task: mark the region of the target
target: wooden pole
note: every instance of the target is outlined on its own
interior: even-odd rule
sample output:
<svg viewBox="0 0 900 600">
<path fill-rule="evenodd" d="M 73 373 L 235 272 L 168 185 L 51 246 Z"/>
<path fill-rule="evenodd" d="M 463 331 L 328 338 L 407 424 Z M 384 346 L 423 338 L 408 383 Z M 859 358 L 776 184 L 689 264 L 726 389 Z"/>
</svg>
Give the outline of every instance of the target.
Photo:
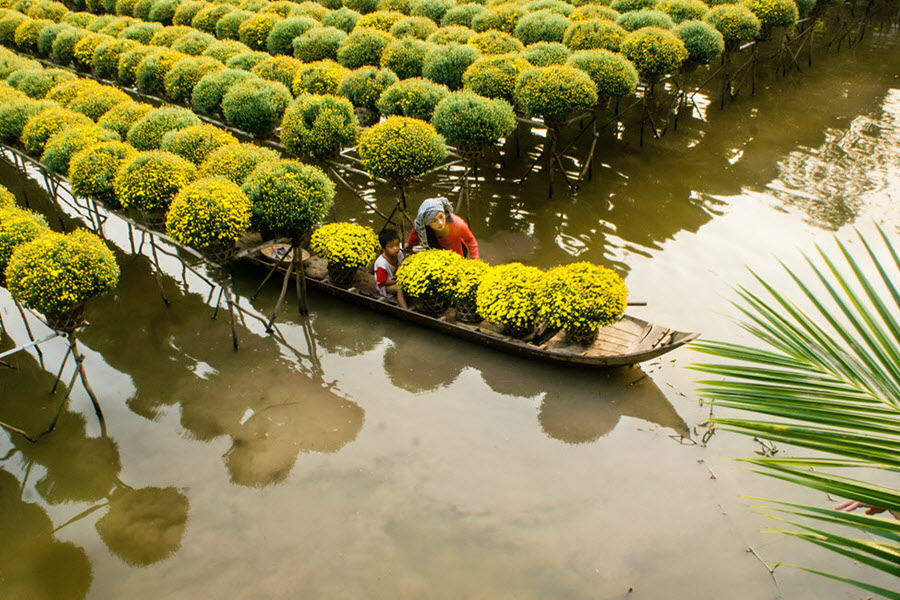
<svg viewBox="0 0 900 600">
<path fill-rule="evenodd" d="M 222 286 L 225 291 L 226 299 L 230 316 L 230 324 L 233 343 L 233 350 L 237 351 L 239 346 L 236 328 L 234 309 L 234 304 L 230 287 L 231 287 L 230 280 Z"/>
<path fill-rule="evenodd" d="M 84 363 L 85 356 L 78 351 L 76 334 L 72 332 L 69 337 L 73 355 L 76 359 L 76 367 L 83 386 L 91 401 L 100 426 L 102 436 L 106 438 L 107 434 L 106 423 L 98 400 L 87 378 L 83 362 Z"/>
<path fill-rule="evenodd" d="M 294 238 L 291 243 L 294 248 L 293 261 L 295 266 L 294 270 L 295 274 L 295 288 L 298 299 L 298 311 L 300 315 L 307 315 L 309 311 L 308 308 L 307 289 L 306 285 L 304 264 L 302 254 L 302 246 L 298 238 Z"/>
<path fill-rule="evenodd" d="M 13 301 L 23 321 L 26 331 L 30 341 L 34 343 L 35 339 L 32 331 L 24 311 L 20 303 L 13 297 Z M 43 369 L 44 367 L 44 363 L 43 354 L 39 346 L 35 345 L 35 350 L 38 356 L 39 363 Z"/>
<path fill-rule="evenodd" d="M 283 280 L 281 292 L 277 301 L 270 319 L 266 326 L 266 332 L 271 333 L 273 329 L 273 325 L 276 319 L 279 308 L 285 297 L 289 280 L 294 267 L 295 260 L 293 259 L 289 264 Z M 293 242 L 289 252 L 294 251 Z"/>
</svg>

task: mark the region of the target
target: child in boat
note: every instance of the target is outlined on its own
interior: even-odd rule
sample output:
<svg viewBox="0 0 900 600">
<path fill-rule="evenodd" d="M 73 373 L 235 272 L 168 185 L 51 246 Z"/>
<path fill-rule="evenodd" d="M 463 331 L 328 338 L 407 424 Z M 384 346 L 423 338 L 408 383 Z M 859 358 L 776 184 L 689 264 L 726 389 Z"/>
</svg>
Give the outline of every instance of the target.
<svg viewBox="0 0 900 600">
<path fill-rule="evenodd" d="M 385 229 L 379 233 L 379 242 L 383 250 L 381 255 L 376 260 L 374 265 L 376 288 L 381 295 L 387 298 L 396 298 L 401 308 L 408 308 L 403 292 L 398 287 L 396 281 L 396 272 L 404 258 L 398 233 L 393 229 Z"/>
<path fill-rule="evenodd" d="M 420 207 L 406 247 L 407 251 L 420 244 L 430 248 L 441 248 L 453 251 L 465 258 L 479 259 L 479 251 L 477 242 L 469 227 L 462 218 L 454 214 L 449 202 L 445 197 L 437 197 L 423 201 Z"/>
</svg>

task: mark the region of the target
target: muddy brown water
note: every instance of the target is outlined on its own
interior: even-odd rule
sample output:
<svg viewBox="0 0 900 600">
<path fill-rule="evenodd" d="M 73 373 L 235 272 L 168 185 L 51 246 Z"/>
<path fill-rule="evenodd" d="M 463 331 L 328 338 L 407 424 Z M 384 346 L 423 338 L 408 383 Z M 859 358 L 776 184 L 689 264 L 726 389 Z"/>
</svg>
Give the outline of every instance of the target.
<svg viewBox="0 0 900 600">
<path fill-rule="evenodd" d="M 747 472 L 729 459 L 754 454 L 759 444 L 721 432 L 699 445 L 709 410 L 698 404 L 687 365 L 700 357 L 686 348 L 636 368 L 594 372 L 545 366 L 464 343 L 313 294 L 308 321 L 283 310 L 279 337 L 268 336 L 252 317 L 240 327 L 241 350 L 233 353 L 226 319 L 212 320 L 208 286 L 163 256 L 165 307 L 147 257 L 131 254 L 125 228 L 112 220 L 104 231 L 118 245 L 122 279 L 115 292 L 89 305 L 90 326 L 81 335 L 88 373 L 106 416 L 108 436 L 103 437 L 86 394 L 77 385 L 54 433 L 35 445 L 5 432 L 0 441 L 0 598 L 111 598 L 862 598 L 864 594 L 782 565 L 771 574 L 761 561 L 798 563 L 851 576 L 868 575 L 861 567 L 761 529 L 770 526 L 744 495 L 796 499 L 827 506 L 828 499 Z M 489 262 L 517 260 L 543 267 L 582 259 L 612 265 L 625 276 L 633 299 L 648 302 L 632 314 L 712 338 L 750 341 L 732 320 L 731 285 L 753 285 L 745 264 L 780 286 L 788 283 L 776 260 L 795 266 L 818 245 L 833 247 L 832 235 L 852 242 L 855 228 L 870 235 L 878 223 L 895 237 L 900 231 L 900 59 L 895 36 L 875 33 L 851 51 L 818 55 L 814 67 L 782 78 L 763 73 L 759 93 L 719 109 L 716 98 L 699 98 L 696 112 L 681 119 L 678 130 L 640 148 L 627 129 L 622 140 L 603 137 L 593 180 L 575 194 L 561 190 L 548 200 L 546 177 L 538 173 L 521 186 L 511 183 L 514 167 L 484 166 L 472 198 L 471 223 Z M 49 421 L 60 397 L 47 396 L 65 347 L 59 340 L 43 345 L 43 365 L 33 352 L 12 357 L 16 370 L 0 370 L 0 420 L 34 432 Z M 272 311 L 277 285 L 250 301 L 261 274 L 238 266 L 234 281 L 243 306 L 260 315 Z M 5 291 L 0 291 L 4 349 L 28 340 L 19 316 Z M 366 220 L 356 199 L 343 195 L 333 217 Z M 26 181 L 28 199 L 42 205 L 38 187 Z M 4 167 L 1 181 L 18 190 L 14 172 Z M 413 189 L 412 205 L 437 188 Z"/>
</svg>

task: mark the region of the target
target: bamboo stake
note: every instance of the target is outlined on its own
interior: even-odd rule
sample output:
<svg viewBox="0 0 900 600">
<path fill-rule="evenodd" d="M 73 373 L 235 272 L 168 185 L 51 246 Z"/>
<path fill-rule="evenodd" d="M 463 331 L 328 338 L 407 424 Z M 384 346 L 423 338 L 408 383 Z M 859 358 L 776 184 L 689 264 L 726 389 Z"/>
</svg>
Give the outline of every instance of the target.
<svg viewBox="0 0 900 600">
<path fill-rule="evenodd" d="M 279 308 L 285 297 L 290 277 L 294 267 L 294 262 L 293 258 L 289 264 L 283 280 L 281 291 L 270 319 L 266 326 L 266 332 L 271 334 L 273 325 L 276 319 Z M 289 252 L 294 251 L 293 241 Z"/>
</svg>

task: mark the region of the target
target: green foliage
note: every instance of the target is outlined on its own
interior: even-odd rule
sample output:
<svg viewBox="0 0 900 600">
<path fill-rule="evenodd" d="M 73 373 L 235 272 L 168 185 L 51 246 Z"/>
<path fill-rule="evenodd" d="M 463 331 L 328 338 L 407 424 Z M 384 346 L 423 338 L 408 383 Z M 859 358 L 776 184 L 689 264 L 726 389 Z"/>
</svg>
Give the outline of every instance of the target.
<svg viewBox="0 0 900 600">
<path fill-rule="evenodd" d="M 496 30 L 491 30 L 477 34 L 469 39 L 467 44 L 476 48 L 483 54 L 513 54 L 518 53 L 524 50 L 522 42 L 510 35 Z"/>
<path fill-rule="evenodd" d="M 359 155 L 366 170 L 373 176 L 383 178 L 395 185 L 407 183 L 439 165 L 446 158 L 446 147 L 444 139 L 437 133 L 434 127 L 422 121 L 406 117 L 393 116 L 370 128 L 361 135 L 358 147 Z"/>
<path fill-rule="evenodd" d="M 388 11 L 379 11 L 381 10 L 364 15 L 357 21 L 355 31 L 364 28 L 374 29 L 384 32 L 390 32 L 392 26 L 404 18 L 403 13 Z"/>
<path fill-rule="evenodd" d="M 520 19 L 526 15 L 527 11 L 522 5 L 510 3 L 491 8 L 473 17 L 471 26 L 474 31 L 479 32 L 483 32 L 491 30 L 497 30 L 511 35 L 515 31 Z"/>
<path fill-rule="evenodd" d="M 37 54 L 44 57 L 50 56 L 52 49 L 52 45 L 55 38 L 59 33 L 68 29 L 74 29 L 70 25 L 62 24 L 54 24 L 42 28 L 39 34 L 37 44 Z"/>
<path fill-rule="evenodd" d="M 298 97 L 304 93 L 317 94 L 327 94 L 334 95 L 339 93 L 340 84 L 350 71 L 334 61 L 326 59 L 304 65 L 297 71 L 292 87 L 294 94 Z"/>
<path fill-rule="evenodd" d="M 433 48 L 429 43 L 413 38 L 402 38 L 391 42 L 385 49 L 381 58 L 381 66 L 394 72 L 398 78 L 403 79 L 420 76 L 428 53 Z"/>
<path fill-rule="evenodd" d="M 280 160 L 260 164 L 248 177 L 242 188 L 253 204 L 253 222 L 257 227 L 294 237 L 312 229 L 320 222 L 332 207 L 335 194 L 334 184 L 321 169 L 292 160 Z"/>
<path fill-rule="evenodd" d="M 87 28 L 97 17 L 89 13 L 83 12 L 69 12 L 62 18 L 60 22 L 66 24 L 79 28 Z"/>
<path fill-rule="evenodd" d="M 539 320 L 549 327 L 566 329 L 570 333 L 583 334 L 617 322 L 623 316 L 627 302 L 628 291 L 623 280 L 615 271 L 586 262 L 578 262 L 552 269 L 545 273 L 537 287 Z"/>
<path fill-rule="evenodd" d="M 203 1 L 192 1 L 188 0 L 181 3 L 177 8 L 173 16 L 172 21 L 173 25 L 182 25 L 193 26 L 193 19 L 201 10 L 212 5 L 211 3 Z"/>
<path fill-rule="evenodd" d="M 85 125 L 93 123 L 89 118 L 79 113 L 60 107 L 51 107 L 42 111 L 28 120 L 23 128 L 21 136 L 21 143 L 26 152 L 32 156 L 38 157 L 43 154 L 47 141 L 54 135 L 67 128 L 78 125 Z"/>
<path fill-rule="evenodd" d="M 237 139 L 229 133 L 209 124 L 200 124 L 186 127 L 182 129 L 168 132 L 163 136 L 160 149 L 166 152 L 170 152 L 190 161 L 196 165 L 200 165 L 211 153 L 220 147 L 238 143 Z"/>
<path fill-rule="evenodd" d="M 377 235 L 371 228 L 354 223 L 331 223 L 318 228 L 312 235 L 310 241 L 310 249 L 316 254 L 331 263 L 344 268 L 360 268 L 365 267 L 377 258 L 381 250 Z"/>
<path fill-rule="evenodd" d="M 581 50 L 602 49 L 618 52 L 628 32 L 616 24 L 606 20 L 598 19 L 579 21 L 573 23 L 567 31 L 564 37 L 564 44 L 573 51 Z"/>
<path fill-rule="evenodd" d="M 191 98 L 193 108 L 198 112 L 207 116 L 217 115 L 221 110 L 221 102 L 225 95 L 232 85 L 245 80 L 259 78 L 255 74 L 245 71 L 234 69 L 222 69 L 204 75 L 193 89 Z"/>
<path fill-rule="evenodd" d="M 285 56 L 275 56 L 265 59 L 254 66 L 251 72 L 259 76 L 264 79 L 281 83 L 290 91 L 295 77 L 299 69 L 303 67 L 303 63 L 291 57 Z"/>
<path fill-rule="evenodd" d="M 678 24 L 684 21 L 695 20 L 702 20 L 709 11 L 709 7 L 701 0 L 665 0 L 659 4 L 657 8 L 663 11 L 672 19 L 674 23 Z"/>
<path fill-rule="evenodd" d="M 129 130 L 136 122 L 153 110 L 152 106 L 138 102 L 130 101 L 116 105 L 103 115 L 97 122 L 101 126 L 109 129 L 119 134 L 122 139 L 126 138 Z"/>
<path fill-rule="evenodd" d="M 212 177 L 197 180 L 185 186 L 174 198 L 167 215 L 166 224 L 167 233 L 176 241 L 199 250 L 204 250 L 222 243 L 233 242 L 242 236 L 249 228 L 252 208 L 250 200 L 238 185 L 224 178 Z"/>
<path fill-rule="evenodd" d="M 518 78 L 514 91 L 515 102 L 528 114 L 539 116 L 547 121 L 554 123 L 591 109 L 597 102 L 597 89 L 592 79 L 583 71 L 567 66 L 554 65 L 547 67 L 540 67 L 525 71 Z"/>
<path fill-rule="evenodd" d="M 93 33 L 98 33 L 110 24 L 115 22 L 121 18 L 111 15 L 102 15 L 95 18 L 84 28 Z M 102 11 L 102 5 L 97 7 Z"/>
<path fill-rule="evenodd" d="M 377 0 L 344 0 L 344 6 L 349 9 L 361 15 L 367 14 L 377 10 Z"/>
<path fill-rule="evenodd" d="M 0 143 L 13 144 L 19 141 L 25 124 L 33 117 L 48 108 L 56 107 L 56 104 L 49 101 L 32 101 L 25 99 L 8 99 L 0 103 Z"/>
<path fill-rule="evenodd" d="M 424 77 L 438 83 L 445 85 L 452 90 L 459 89 L 462 85 L 462 77 L 466 70 L 480 57 L 481 53 L 474 45 L 458 45 L 452 44 L 445 46 L 437 46 L 427 55 L 422 72 Z"/>
<path fill-rule="evenodd" d="M 48 232 L 19 247 L 10 259 L 6 272 L 8 286 L 12 295 L 27 306 L 44 314 L 63 313 L 72 310 L 90 299 L 101 295 L 113 289 L 117 283 L 120 272 L 113 253 L 99 237 L 84 230 L 77 230 L 67 234 Z"/>
<path fill-rule="evenodd" d="M 463 147 L 477 147 L 493 144 L 511 134 L 515 127 L 515 114 L 511 105 L 503 100 L 485 98 L 466 90 L 451 93 L 437 105 L 431 121 L 437 132 L 446 138 L 450 143 Z"/>
<path fill-rule="evenodd" d="M 711 24 L 722 34 L 727 50 L 734 50 L 742 44 L 754 39 L 759 35 L 761 26 L 758 18 L 746 6 L 734 4 L 724 4 L 712 8 L 706 16 L 705 21 Z"/>
<path fill-rule="evenodd" d="M 809 16 L 818 4 L 816 0 L 796 0 L 796 4 L 798 9 L 799 16 L 802 18 Z"/>
<path fill-rule="evenodd" d="M 283 17 L 272 13 L 259 13 L 242 22 L 239 27 L 238 31 L 240 41 L 249 47 L 254 50 L 265 51 L 268 37 L 277 22 L 283 20 Z"/>
<path fill-rule="evenodd" d="M 215 34 L 218 39 L 223 40 L 227 39 L 232 40 L 240 40 L 240 28 L 243 23 L 253 17 L 254 13 L 243 10 L 234 10 L 224 15 L 216 22 L 215 29 Z"/>
<path fill-rule="evenodd" d="M 162 25 L 158 23 L 137 23 L 128 27 L 121 32 L 118 37 L 121 38 L 133 40 L 143 44 L 149 44 L 154 35 L 163 29 Z"/>
<path fill-rule="evenodd" d="M 280 155 L 274 150 L 247 143 L 225 145 L 212 152 L 201 165 L 199 172 L 199 177 L 221 176 L 239 185 L 243 184 L 245 180 L 256 167 L 263 163 L 279 160 Z"/>
<path fill-rule="evenodd" d="M 292 5 L 290 16 L 303 16 L 312 18 L 321 23 L 322 19 L 327 15 L 328 9 L 316 2 L 310 1 L 302 2 L 296 5 L 294 2 L 285 0 L 285 4 Z"/>
<path fill-rule="evenodd" d="M 271 57 L 268 53 L 257 51 L 249 51 L 244 53 L 238 54 L 230 58 L 226 63 L 226 68 L 240 70 L 251 71 L 256 65 Z"/>
<path fill-rule="evenodd" d="M 147 213 L 166 212 L 175 195 L 196 177 L 196 168 L 192 163 L 172 153 L 157 151 L 140 152 L 123 164 L 114 180 L 114 188 L 119 202 L 126 208 L 135 208 Z"/>
<path fill-rule="evenodd" d="M 344 66 L 350 69 L 357 69 L 364 66 L 376 66 L 380 64 L 381 55 L 389 43 L 394 39 L 390 34 L 383 31 L 367 28 L 353 30 L 338 50 L 337 57 L 339 62 Z"/>
<path fill-rule="evenodd" d="M 620 97 L 628 95 L 635 91 L 638 81 L 638 74 L 633 64 L 626 58 L 620 54 L 611 52 L 607 50 L 586 50 L 574 53 L 567 61 L 567 65 L 581 70 L 588 74 L 597 86 L 599 97 Z"/>
<path fill-rule="evenodd" d="M 120 84 L 127 86 L 131 86 L 135 84 L 137 66 L 141 61 L 157 49 L 147 46 L 142 46 L 126 51 L 120 58 L 118 64 L 117 78 Z"/>
<path fill-rule="evenodd" d="M 227 4 L 212 4 L 204 7 L 194 16 L 190 24 L 193 27 L 203 32 L 213 35 L 217 33 L 216 27 L 220 19 L 232 11 L 236 10 L 234 6 Z"/>
<path fill-rule="evenodd" d="M 309 17 L 300 16 L 283 19 L 275 24 L 268 35 L 266 42 L 266 48 L 270 54 L 274 54 L 289 55 L 293 53 L 293 43 L 294 39 L 319 26 L 319 22 Z"/>
<path fill-rule="evenodd" d="M 209 46 L 217 41 L 212 35 L 197 31 L 194 31 L 178 38 L 170 47 L 174 50 L 192 56 L 198 56 L 204 53 Z"/>
<path fill-rule="evenodd" d="M 659 0 L 613 0 L 610 4 L 611 8 L 623 14 L 628 12 L 637 11 L 645 9 L 653 9 L 657 7 Z"/>
<path fill-rule="evenodd" d="M 554 64 L 565 64 L 570 55 L 568 48 L 563 44 L 556 42 L 538 42 L 527 47 L 521 56 L 534 66 L 548 66 Z"/>
<path fill-rule="evenodd" d="M 460 26 L 447 26 L 441 28 L 436 32 L 428 37 L 426 41 L 432 44 L 439 45 L 462 44 L 466 44 L 468 40 L 475 36 L 476 32 L 469 28 Z"/>
<path fill-rule="evenodd" d="M 116 0 L 115 5 L 115 14 L 123 16 L 133 16 L 134 7 L 135 7 L 137 0 Z"/>
<path fill-rule="evenodd" d="M 478 15 L 486 11 L 485 7 L 479 4 L 473 3 L 469 3 L 456 6 L 447 11 L 442 18 L 440 23 L 442 27 L 451 26 L 451 25 L 460 26 L 471 28 L 473 18 Z"/>
<path fill-rule="evenodd" d="M 420 78 L 413 78 L 394 83 L 383 92 L 377 102 L 377 108 L 384 116 L 397 115 L 410 117 L 426 121 L 430 121 L 435 108 L 449 93 L 448 87 Z"/>
<path fill-rule="evenodd" d="M 744 0 L 744 3 L 757 17 L 763 30 L 793 25 L 799 19 L 799 11 L 796 3 L 792 0 Z"/>
<path fill-rule="evenodd" d="M 102 43 L 95 49 L 91 64 L 91 69 L 96 76 L 106 79 L 115 79 L 118 75 L 118 66 L 120 57 L 129 51 L 138 47 L 139 43 L 132 40 L 124 39 L 114 39 Z"/>
<path fill-rule="evenodd" d="M 258 137 L 269 136 L 280 123 L 286 108 L 293 98 L 290 91 L 281 83 L 257 79 L 250 79 L 233 85 L 224 96 L 222 102 L 222 111 L 229 124 Z"/>
<path fill-rule="evenodd" d="M 55 37 L 52 44 L 51 57 L 57 63 L 63 65 L 68 65 L 74 60 L 74 50 L 75 46 L 78 42 L 89 34 L 86 30 L 73 28 L 60 31 Z M 0 21 L 1 26 L 3 21 Z"/>
<path fill-rule="evenodd" d="M 75 80 L 76 76 L 70 72 L 60 69 L 24 69 L 13 74 L 7 80 L 8 84 L 21 91 L 31 98 L 39 99 L 44 98 L 52 88 L 63 82 Z"/>
<path fill-rule="evenodd" d="M 118 204 L 113 185 L 114 179 L 123 165 L 138 153 L 129 143 L 112 141 L 91 145 L 77 152 L 72 156 L 69 166 L 69 180 L 73 191 L 77 196 L 89 198 L 115 208 Z"/>
<path fill-rule="evenodd" d="M 419 252 L 407 257 L 400 266 L 397 272 L 397 284 L 400 290 L 409 296 L 418 298 L 433 297 L 449 299 L 455 282 L 459 279 L 459 267 L 464 262 L 463 258 L 454 252 L 442 249 Z"/>
<path fill-rule="evenodd" d="M 347 99 L 328 95 L 308 95 L 303 96 L 291 104 L 286 111 L 281 126 L 281 140 L 290 153 L 296 156 L 311 154 L 318 158 L 328 158 L 334 156 L 347 147 L 355 145 L 359 134 L 359 127 L 353 106 Z"/>
<path fill-rule="evenodd" d="M 507 329 L 510 334 L 520 336 L 529 332 L 537 320 L 538 306 L 537 289 L 543 274 L 539 269 L 519 263 L 512 263 L 494 267 L 483 275 L 476 297 L 477 312 L 486 319 Z"/>
<path fill-rule="evenodd" d="M 432 34 L 438 30 L 438 26 L 431 20 L 425 17 L 406 17 L 393 25 L 390 30 L 391 35 L 399 39 L 402 38 L 413 37 L 421 40 L 425 40 Z"/>
<path fill-rule="evenodd" d="M 659 10 L 651 9 L 643 9 L 624 13 L 616 20 L 616 24 L 625 30 L 631 32 L 646 27 L 655 27 L 665 29 L 674 29 L 674 23 L 670 17 L 665 13 Z"/>
<path fill-rule="evenodd" d="M 687 63 L 694 64 L 707 64 L 713 61 L 723 53 L 725 46 L 723 37 L 711 24 L 701 21 L 684 21 L 675 28 L 674 32 L 684 44 L 688 54 Z"/>
<path fill-rule="evenodd" d="M 99 30 L 99 33 L 117 38 L 119 34 L 134 23 L 133 19 L 126 17 L 118 17 L 109 22 L 109 23 Z"/>
<path fill-rule="evenodd" d="M 539 42 L 562 42 L 564 35 L 572 22 L 563 15 L 547 10 L 541 10 L 526 15 L 520 19 L 514 31 L 514 36 L 527 46 Z"/>
<path fill-rule="evenodd" d="M 225 69 L 222 63 L 210 57 L 198 57 L 180 60 L 167 74 L 164 81 L 166 97 L 173 102 L 184 103 L 190 101 L 195 86 L 207 74 Z"/>
<path fill-rule="evenodd" d="M 226 40 L 222 41 L 217 41 L 209 45 L 201 55 L 207 56 L 218 60 L 224 64 L 233 57 L 251 51 L 245 44 L 235 40 Z"/>
<path fill-rule="evenodd" d="M 654 27 L 648 27 L 630 33 L 622 45 L 622 53 L 633 62 L 641 76 L 651 81 L 660 76 L 677 71 L 688 56 L 684 43 L 674 34 L 667 30 Z"/>
<path fill-rule="evenodd" d="M 347 7 L 344 7 L 337 10 L 333 10 L 322 19 L 322 25 L 334 27 L 347 33 L 352 32 L 362 15 L 358 12 Z"/>
<path fill-rule="evenodd" d="M 190 111 L 179 108 L 159 108 L 152 110 L 136 121 L 127 134 L 127 141 L 140 151 L 154 150 L 158 149 L 162 141 L 163 136 L 170 131 L 178 130 L 201 123 L 200 119 Z"/>
<path fill-rule="evenodd" d="M 754 274 L 759 292 L 739 287 L 736 305 L 742 316 L 740 325 L 756 339 L 752 346 L 717 341 L 696 343 L 693 348 L 723 361 L 692 366 L 709 377 L 697 391 L 715 410 L 713 421 L 718 429 L 794 447 L 784 453 L 742 459 L 756 472 L 815 491 L 816 505 L 770 500 L 764 510 L 780 523 L 777 531 L 847 557 L 855 568 L 864 565 L 888 575 L 887 580 L 895 583 L 900 553 L 900 522 L 873 514 L 883 509 L 900 515 L 900 496 L 896 476 L 900 446 L 897 424 L 900 420 L 900 326 L 898 322 L 900 259 L 891 237 L 879 229 L 885 249 L 860 236 L 862 244 L 837 243 L 840 254 L 819 249 L 818 260 L 805 256 L 811 274 L 785 267 L 800 293 L 791 293 Z M 802 567 L 811 572 L 861 588 L 869 595 L 897 598 L 896 585 L 884 590 L 873 583 Z M 876 508 L 863 515 L 820 507 L 825 498 L 845 498 Z"/>
<path fill-rule="evenodd" d="M 531 68 L 531 64 L 521 57 L 509 55 L 499 55 L 481 57 L 469 67 L 464 74 L 463 81 L 465 88 L 487 98 L 497 98 L 512 102 L 515 85 L 520 74 Z"/>
<path fill-rule="evenodd" d="M 74 65 L 78 70 L 85 71 L 90 71 L 92 67 L 92 63 L 95 50 L 100 44 L 114 39 L 109 36 L 98 34 L 93 34 L 85 37 L 77 42 L 73 49 L 73 59 Z"/>
<path fill-rule="evenodd" d="M 55 22 L 59 22 L 69 11 L 64 3 L 52 1 L 41 1 L 31 6 L 27 11 L 27 15 L 33 19 L 46 19 Z"/>
<path fill-rule="evenodd" d="M 602 19 L 614 22 L 620 15 L 620 13 L 606 6 L 599 4 L 586 4 L 574 10 L 569 17 L 571 21 L 579 21 L 597 19 Z"/>
<path fill-rule="evenodd" d="M 50 172 L 66 175 L 68 172 L 70 160 L 75 153 L 94 144 L 121 140 L 120 136 L 113 131 L 94 124 L 72 126 L 64 129 L 50 138 L 47 143 L 41 160 L 48 168 Z"/>
<path fill-rule="evenodd" d="M 0 207 L 0 283 L 5 281 L 4 275 L 11 257 L 18 247 L 31 241 L 49 231 L 49 227 L 44 217 L 40 214 L 14 206 Z M 8 193 L 5 187 L 4 192 Z"/>
<path fill-rule="evenodd" d="M 11 47 L 15 45 L 15 33 L 17 28 L 22 24 L 31 20 L 27 17 L 20 13 L 9 11 L 0 20 L 0 43 L 4 46 Z"/>
<path fill-rule="evenodd" d="M 13 73 L 20 70 L 25 69 L 40 68 L 41 64 L 36 61 L 24 58 L 11 53 L 7 53 L 0 57 L 0 79 L 4 79 Z"/>
<path fill-rule="evenodd" d="M 156 0 L 152 5 L 146 20 L 153 22 L 158 22 L 164 25 L 171 25 L 176 11 L 183 0 Z"/>
<path fill-rule="evenodd" d="M 309 63 L 326 59 L 337 60 L 337 51 L 347 38 L 346 33 L 334 27 L 317 27 L 297 37 L 292 43 L 294 57 L 305 63 Z"/>
<path fill-rule="evenodd" d="M 547 10 L 563 16 L 567 17 L 576 9 L 572 5 L 560 0 L 531 0 L 526 6 L 528 10 L 532 13 L 544 10 Z"/>
<path fill-rule="evenodd" d="M 22 51 L 33 53 L 38 51 L 38 42 L 41 31 L 46 27 L 54 25 L 53 20 L 43 19 L 37 19 L 35 20 L 27 20 L 23 22 L 15 29 L 14 36 L 15 45 Z"/>
<path fill-rule="evenodd" d="M 136 69 L 136 88 L 142 93 L 150 95 L 162 96 L 165 92 L 165 82 L 166 76 L 176 63 L 188 57 L 183 54 L 170 49 L 161 49 L 148 55 L 141 60 Z"/>
<path fill-rule="evenodd" d="M 61 106 L 66 106 L 74 99 L 81 94 L 101 88 L 100 84 L 92 80 L 79 78 L 62 82 L 53 87 L 46 95 L 46 99 L 56 102 Z"/>
<path fill-rule="evenodd" d="M 457 306 L 464 305 L 475 306 L 477 302 L 477 294 L 479 286 L 483 278 L 492 269 L 489 265 L 479 260 L 464 260 L 459 263 L 457 271 L 457 276 L 455 280 L 451 282 L 449 293 L 450 298 L 455 302 Z"/>
<path fill-rule="evenodd" d="M 94 121 L 98 120 L 105 114 L 114 107 L 131 101 L 130 97 L 120 89 L 110 86 L 101 86 L 93 89 L 88 89 L 85 93 L 77 95 L 72 101 L 68 103 L 67 108 L 85 115 Z"/>
<path fill-rule="evenodd" d="M 176 41 L 194 31 L 189 27 L 183 26 L 167 26 L 157 31 L 150 40 L 149 45 L 170 48 Z"/>
<path fill-rule="evenodd" d="M 457 4 L 455 0 L 415 0 L 411 5 L 410 15 L 414 16 L 427 17 L 436 23 L 440 23 L 444 15 Z"/>
<path fill-rule="evenodd" d="M 378 0 L 377 6 L 377 10 L 382 11 L 393 11 L 402 13 L 408 15 L 411 9 L 410 0 Z"/>
<path fill-rule="evenodd" d="M 350 100 L 354 106 L 368 109 L 372 111 L 376 111 L 376 104 L 383 91 L 398 81 L 397 76 L 391 71 L 369 67 L 364 67 L 346 75 L 339 86 L 339 93 Z"/>
</svg>

